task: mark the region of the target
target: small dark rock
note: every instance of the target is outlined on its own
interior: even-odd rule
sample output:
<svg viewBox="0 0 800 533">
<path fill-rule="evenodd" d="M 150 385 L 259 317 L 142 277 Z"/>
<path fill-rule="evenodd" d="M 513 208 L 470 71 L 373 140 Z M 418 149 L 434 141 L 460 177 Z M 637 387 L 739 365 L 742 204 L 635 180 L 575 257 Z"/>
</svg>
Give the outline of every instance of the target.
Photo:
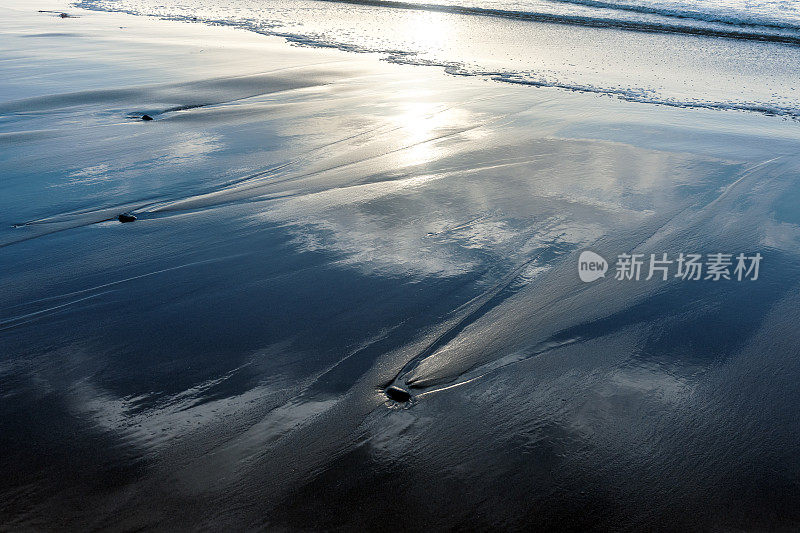
<svg viewBox="0 0 800 533">
<path fill-rule="evenodd" d="M 411 396 L 407 390 L 396 385 L 392 385 L 387 388 L 385 392 L 388 398 L 394 401 L 401 403 L 407 402 L 410 400 Z"/>
<path fill-rule="evenodd" d="M 137 216 L 127 213 L 123 213 L 118 215 L 118 220 L 122 223 L 132 222 L 137 220 Z"/>
<path fill-rule="evenodd" d="M 144 114 L 143 116 L 142 114 L 141 120 L 146 121 L 150 121 L 155 120 L 150 115 Z"/>
<path fill-rule="evenodd" d="M 58 15 L 62 18 L 68 18 L 71 16 L 67 14 L 68 13 L 61 13 Z"/>
</svg>

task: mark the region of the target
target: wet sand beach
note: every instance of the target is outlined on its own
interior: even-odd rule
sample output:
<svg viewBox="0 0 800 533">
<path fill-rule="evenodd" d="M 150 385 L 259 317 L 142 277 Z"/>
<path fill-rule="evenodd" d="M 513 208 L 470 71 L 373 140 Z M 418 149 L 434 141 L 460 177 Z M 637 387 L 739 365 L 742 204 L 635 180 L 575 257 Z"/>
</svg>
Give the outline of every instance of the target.
<svg viewBox="0 0 800 533">
<path fill-rule="evenodd" d="M 281 38 L 228 27 L 86 10 L 56 0 L 12 1 L 0 7 L 0 452 L 0 529 L 19 530 L 517 530 L 535 528 L 566 530 L 790 530 L 800 526 L 800 423 L 795 412 L 800 398 L 800 292 L 800 124 L 788 116 L 635 102 L 596 93 L 505 83 L 479 76 L 454 76 L 437 67 L 384 62 L 386 55 L 296 46 Z M 761 254 L 759 279 L 704 279 L 615 279 L 618 255 L 650 254 Z M 586 283 L 578 277 L 579 255 L 592 249 L 609 262 L 605 277 Z"/>
</svg>

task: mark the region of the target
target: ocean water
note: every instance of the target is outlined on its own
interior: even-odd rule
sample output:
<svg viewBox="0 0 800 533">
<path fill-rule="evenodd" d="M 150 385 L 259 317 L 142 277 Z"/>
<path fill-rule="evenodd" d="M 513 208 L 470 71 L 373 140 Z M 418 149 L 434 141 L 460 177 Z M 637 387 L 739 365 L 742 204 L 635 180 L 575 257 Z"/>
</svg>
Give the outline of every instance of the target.
<svg viewBox="0 0 800 533">
<path fill-rule="evenodd" d="M 797 82 L 796 65 L 800 64 L 800 7 L 796 2 L 759 0 L 622 2 L 586 0 L 471 1 L 446 0 L 431 2 L 364 0 L 194 0 L 172 3 L 149 0 L 84 0 L 78 6 L 235 26 L 284 37 L 297 44 L 337 48 L 360 52 L 377 52 L 393 62 L 442 66 L 453 74 L 482 76 L 501 81 L 564 88 L 612 95 L 625 99 L 670 105 L 749 110 L 792 117 L 800 117 L 800 89 Z"/>
</svg>

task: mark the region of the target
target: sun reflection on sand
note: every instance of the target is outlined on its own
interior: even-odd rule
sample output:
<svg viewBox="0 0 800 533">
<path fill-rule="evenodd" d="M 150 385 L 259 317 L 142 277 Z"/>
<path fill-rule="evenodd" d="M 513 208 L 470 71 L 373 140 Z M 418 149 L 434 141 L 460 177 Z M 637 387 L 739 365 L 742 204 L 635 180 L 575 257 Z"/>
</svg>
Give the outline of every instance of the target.
<svg viewBox="0 0 800 533">
<path fill-rule="evenodd" d="M 400 107 L 402 113 L 396 116 L 395 121 L 402 129 L 404 149 L 399 152 L 398 163 L 404 166 L 422 165 L 442 155 L 442 150 L 435 141 L 447 128 L 460 126 L 465 118 L 463 114 L 443 107 L 440 101 L 428 101 L 427 97 L 433 93 L 432 88 L 421 86 L 417 92 L 411 95 L 404 95 L 408 102 Z M 451 27 L 440 17 L 421 11 L 402 19 L 401 31 L 410 37 L 420 46 L 428 50 L 441 50 L 448 44 Z"/>
<path fill-rule="evenodd" d="M 393 118 L 393 122 L 399 127 L 398 138 L 402 144 L 396 155 L 397 164 L 401 167 L 408 167 L 422 165 L 438 159 L 446 154 L 447 138 L 459 134 L 474 126 L 474 120 L 462 109 L 445 107 L 439 102 L 413 101 L 413 98 L 408 98 L 409 102 L 399 106 L 400 113 Z M 424 97 L 425 92 L 421 90 L 419 95 Z"/>
<path fill-rule="evenodd" d="M 403 128 L 404 140 L 407 147 L 400 152 L 400 156 L 404 164 L 409 166 L 425 163 L 434 159 L 438 151 L 431 139 L 435 137 L 435 129 L 444 125 L 441 115 L 435 114 L 436 105 L 429 103 L 411 103 L 406 106 L 404 113 L 396 118 Z"/>
</svg>

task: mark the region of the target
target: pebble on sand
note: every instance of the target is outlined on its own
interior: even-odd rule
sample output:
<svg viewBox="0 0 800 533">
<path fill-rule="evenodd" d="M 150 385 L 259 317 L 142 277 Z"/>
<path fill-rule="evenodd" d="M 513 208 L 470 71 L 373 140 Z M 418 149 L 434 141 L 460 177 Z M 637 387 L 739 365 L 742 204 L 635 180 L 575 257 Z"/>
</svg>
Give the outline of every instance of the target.
<svg viewBox="0 0 800 533">
<path fill-rule="evenodd" d="M 396 385 L 392 385 L 387 388 L 385 392 L 388 398 L 394 401 L 402 403 L 410 400 L 411 396 L 407 390 Z"/>
<path fill-rule="evenodd" d="M 137 220 L 137 216 L 127 213 L 123 213 L 118 215 L 118 220 L 122 223 L 132 222 Z"/>
<path fill-rule="evenodd" d="M 144 114 L 143 116 L 142 114 L 141 120 L 146 121 L 150 121 L 155 120 L 150 115 Z"/>
</svg>

